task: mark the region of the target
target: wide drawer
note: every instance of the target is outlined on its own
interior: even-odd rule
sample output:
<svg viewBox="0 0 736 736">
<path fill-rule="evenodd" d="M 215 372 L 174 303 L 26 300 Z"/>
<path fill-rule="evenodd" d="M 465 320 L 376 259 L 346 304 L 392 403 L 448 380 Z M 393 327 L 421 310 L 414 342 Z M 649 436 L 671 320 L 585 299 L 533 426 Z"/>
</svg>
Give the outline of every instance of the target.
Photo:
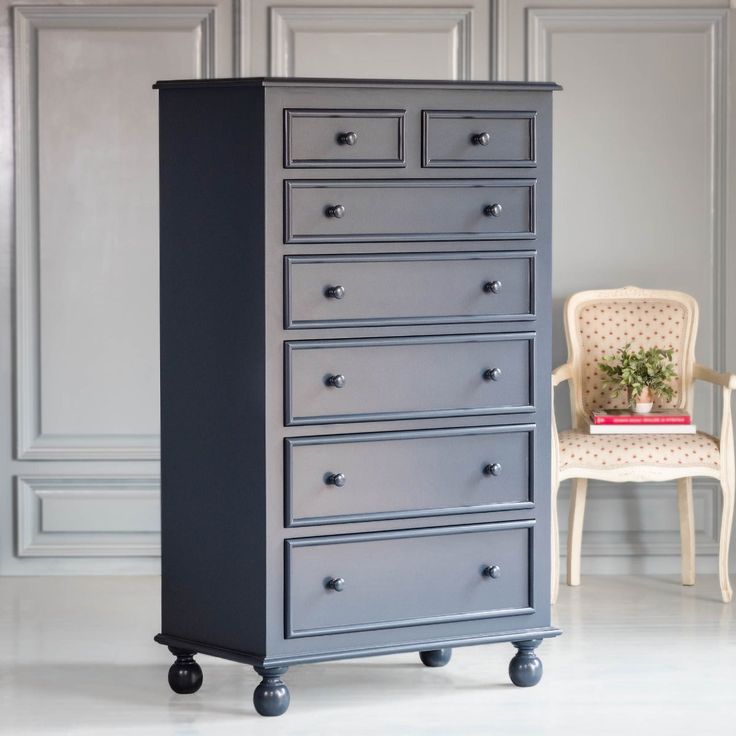
<svg viewBox="0 0 736 736">
<path fill-rule="evenodd" d="M 404 146 L 404 110 L 369 110 L 287 109 L 285 113 L 284 167 L 290 168 L 349 167 L 405 167 Z"/>
<path fill-rule="evenodd" d="M 533 112 L 491 111 L 449 111 L 429 110 L 423 112 L 423 167 L 528 167 L 536 165 L 535 123 L 537 115 Z"/>
<path fill-rule="evenodd" d="M 287 526 L 296 526 L 501 510 L 532 507 L 531 482 L 534 425 L 501 426 L 292 438 L 285 439 L 285 522 Z"/>
<path fill-rule="evenodd" d="M 533 333 L 489 334 L 286 342 L 285 421 L 288 425 L 470 415 L 533 410 Z"/>
<path fill-rule="evenodd" d="M 468 240 L 530 238 L 535 235 L 535 180 L 481 179 L 371 179 L 365 180 L 292 180 L 285 182 L 285 243 L 443 240 Z"/>
<path fill-rule="evenodd" d="M 285 324 L 286 328 L 519 320 L 534 319 L 534 253 L 465 253 L 390 254 L 349 256 L 298 256 L 286 258 L 286 297 Z"/>
<path fill-rule="evenodd" d="M 530 566 L 534 521 L 516 522 L 286 540 L 286 637 L 292 637 L 461 621 L 533 613 Z"/>
</svg>

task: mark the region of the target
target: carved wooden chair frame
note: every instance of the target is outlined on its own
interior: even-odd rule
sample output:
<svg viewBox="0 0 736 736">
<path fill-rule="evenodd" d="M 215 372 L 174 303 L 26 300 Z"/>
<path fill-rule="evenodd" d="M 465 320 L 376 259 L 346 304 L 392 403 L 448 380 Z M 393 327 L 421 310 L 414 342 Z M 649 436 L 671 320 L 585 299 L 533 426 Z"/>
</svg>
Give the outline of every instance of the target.
<svg viewBox="0 0 736 736">
<path fill-rule="evenodd" d="M 608 300 L 665 300 L 678 303 L 684 308 L 686 316 L 684 350 L 680 372 L 682 384 L 677 407 L 692 413 L 694 381 L 702 380 L 721 387 L 723 404 L 719 443 L 720 469 L 680 465 L 673 467 L 634 465 L 623 468 L 559 468 L 560 451 L 558 434 L 553 410 L 552 415 L 552 601 L 556 601 L 559 590 L 559 534 L 557 500 L 559 484 L 568 478 L 573 481 L 570 499 L 567 550 L 567 585 L 579 586 L 582 533 L 588 479 L 616 482 L 645 482 L 677 480 L 678 502 L 682 551 L 682 585 L 695 584 L 695 541 L 692 484 L 693 476 L 713 477 L 721 483 L 723 503 L 719 549 L 719 575 L 722 600 L 727 603 L 733 598 L 728 572 L 729 543 L 733 519 L 736 477 L 731 409 L 731 392 L 736 386 L 736 375 L 717 372 L 695 362 L 694 350 L 698 321 L 698 305 L 694 298 L 682 292 L 627 287 L 619 289 L 585 291 L 573 295 L 565 302 L 564 317 L 568 354 L 567 362 L 552 372 L 552 389 L 565 381 L 571 381 L 570 394 L 572 428 L 582 430 L 587 426 L 588 418 L 583 399 L 583 368 L 582 343 L 575 328 L 576 310 L 584 303 L 599 303 Z"/>
</svg>

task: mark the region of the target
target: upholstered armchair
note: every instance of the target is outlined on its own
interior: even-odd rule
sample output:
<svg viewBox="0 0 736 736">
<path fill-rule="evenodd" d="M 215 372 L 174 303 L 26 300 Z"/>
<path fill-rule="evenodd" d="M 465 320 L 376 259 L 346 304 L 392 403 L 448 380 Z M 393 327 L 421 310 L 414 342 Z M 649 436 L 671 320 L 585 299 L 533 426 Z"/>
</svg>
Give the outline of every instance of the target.
<svg viewBox="0 0 736 736">
<path fill-rule="evenodd" d="M 552 376 L 553 389 L 564 381 L 570 381 L 572 429 L 558 432 L 553 417 L 552 448 L 553 489 L 552 510 L 552 601 L 556 600 L 559 586 L 559 533 L 557 515 L 557 491 L 561 481 L 571 479 L 567 553 L 567 584 L 573 586 L 579 585 L 582 532 L 588 479 L 616 482 L 645 482 L 677 480 L 677 487 L 682 553 L 682 585 L 693 585 L 695 581 L 695 538 L 693 512 L 692 477 L 699 476 L 715 478 L 720 482 L 723 500 L 719 550 L 719 578 L 723 602 L 729 602 L 733 596 L 728 574 L 728 553 L 734 510 L 734 446 L 731 413 L 731 392 L 736 386 L 736 375 L 716 372 L 694 362 L 694 349 L 698 320 L 698 304 L 692 297 L 681 292 L 627 288 L 581 292 L 570 297 L 565 305 L 564 319 L 569 361 L 555 370 Z M 614 401 L 602 382 L 598 366 L 600 359 L 628 343 L 635 349 L 653 347 L 672 348 L 678 376 L 672 401 L 655 403 L 655 408 L 673 407 L 683 409 L 692 414 L 694 381 L 702 380 L 721 387 L 723 407 L 719 438 L 701 432 L 693 435 L 662 434 L 590 435 L 587 428 L 589 412 L 594 409 L 626 408 L 627 398 L 624 394 Z"/>
</svg>

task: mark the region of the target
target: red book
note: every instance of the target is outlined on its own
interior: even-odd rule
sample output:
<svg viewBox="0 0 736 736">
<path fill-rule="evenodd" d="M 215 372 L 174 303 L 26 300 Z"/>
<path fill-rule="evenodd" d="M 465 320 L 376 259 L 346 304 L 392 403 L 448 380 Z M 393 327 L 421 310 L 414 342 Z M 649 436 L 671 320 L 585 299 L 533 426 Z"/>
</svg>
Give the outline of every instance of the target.
<svg viewBox="0 0 736 736">
<path fill-rule="evenodd" d="M 691 425 L 691 416 L 679 409 L 665 409 L 651 412 L 647 414 L 638 414 L 628 410 L 611 409 L 607 410 L 596 410 L 591 412 L 590 421 L 594 425 Z"/>
</svg>

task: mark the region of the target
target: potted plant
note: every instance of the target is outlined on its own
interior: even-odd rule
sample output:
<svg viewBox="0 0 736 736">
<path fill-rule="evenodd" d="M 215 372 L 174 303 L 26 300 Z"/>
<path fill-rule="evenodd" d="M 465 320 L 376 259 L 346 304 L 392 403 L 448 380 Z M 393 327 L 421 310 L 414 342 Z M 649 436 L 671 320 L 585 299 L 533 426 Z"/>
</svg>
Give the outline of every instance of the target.
<svg viewBox="0 0 736 736">
<path fill-rule="evenodd" d="M 623 348 L 619 348 L 615 354 L 603 357 L 598 367 L 603 374 L 603 383 L 612 390 L 612 397 L 617 398 L 623 390 L 627 391 L 630 404 L 635 413 L 650 413 L 656 396 L 670 401 L 675 393 L 671 383 L 677 376 L 672 360 L 673 349 L 664 350 L 656 347 L 645 350 L 631 351 L 629 342 Z"/>
</svg>

